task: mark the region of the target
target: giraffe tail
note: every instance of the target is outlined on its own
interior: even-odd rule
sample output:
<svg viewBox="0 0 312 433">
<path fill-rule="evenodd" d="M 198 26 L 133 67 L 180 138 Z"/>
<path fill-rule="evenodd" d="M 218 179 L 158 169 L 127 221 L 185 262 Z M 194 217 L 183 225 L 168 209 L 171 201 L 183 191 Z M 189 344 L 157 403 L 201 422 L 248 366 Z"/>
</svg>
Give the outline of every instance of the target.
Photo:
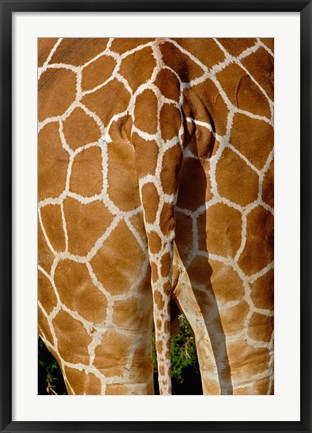
<svg viewBox="0 0 312 433">
<path fill-rule="evenodd" d="M 177 137 L 177 142 L 163 142 L 158 148 L 156 170 L 152 173 L 142 175 L 140 168 L 145 166 L 146 160 L 154 156 L 148 153 L 153 151 L 153 145 L 147 141 L 144 148 L 144 152 L 140 151 L 139 147 L 135 146 L 136 162 L 139 184 L 140 198 L 143 210 L 144 224 L 147 236 L 148 255 L 151 268 L 151 283 L 153 303 L 153 313 L 158 371 L 158 378 L 160 395 L 172 394 L 171 374 L 170 337 L 170 302 L 172 287 L 172 267 L 175 230 L 175 223 L 174 210 L 177 197 L 177 179 L 182 160 L 182 147 Z"/>
</svg>

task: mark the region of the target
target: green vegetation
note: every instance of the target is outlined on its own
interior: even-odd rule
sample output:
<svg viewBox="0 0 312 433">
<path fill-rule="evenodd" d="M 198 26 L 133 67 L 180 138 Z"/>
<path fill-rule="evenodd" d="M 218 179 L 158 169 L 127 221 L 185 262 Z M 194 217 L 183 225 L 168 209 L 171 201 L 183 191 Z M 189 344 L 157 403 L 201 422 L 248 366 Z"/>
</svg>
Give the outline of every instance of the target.
<svg viewBox="0 0 312 433">
<path fill-rule="evenodd" d="M 184 376 L 185 370 L 190 367 L 194 370 L 193 371 L 199 375 L 199 369 L 194 338 L 190 327 L 186 319 L 183 315 L 178 316 L 179 324 L 179 333 L 173 336 L 171 346 L 172 370 L 172 377 L 176 379 L 179 383 L 183 383 L 185 379 Z"/>
</svg>

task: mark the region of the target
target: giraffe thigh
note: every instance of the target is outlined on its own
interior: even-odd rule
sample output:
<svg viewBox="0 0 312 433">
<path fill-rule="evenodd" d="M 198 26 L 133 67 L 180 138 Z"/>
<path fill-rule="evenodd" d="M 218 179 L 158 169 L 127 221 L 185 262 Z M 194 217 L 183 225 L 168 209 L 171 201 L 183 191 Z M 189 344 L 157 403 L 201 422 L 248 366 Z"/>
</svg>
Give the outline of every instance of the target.
<svg viewBox="0 0 312 433">
<path fill-rule="evenodd" d="M 272 316 L 253 312 L 245 298 L 245 288 L 230 267 L 199 256 L 196 257 L 186 269 L 175 249 L 173 281 L 175 289 L 173 296 L 189 322 L 194 332 L 204 394 L 273 394 L 273 375 Z M 256 286 L 252 288 L 254 302 L 269 302 L 265 292 L 270 292 L 271 282 L 269 273 L 265 278 L 261 278 Z M 264 298 L 257 298 L 260 292 Z"/>
<path fill-rule="evenodd" d="M 92 287 L 92 281 L 85 275 L 80 275 L 78 269 L 73 269 L 69 262 L 57 267 L 53 281 L 39 274 L 39 332 L 47 347 L 57 360 L 61 368 L 68 393 L 78 395 L 121 394 L 153 394 L 153 373 L 151 340 L 150 336 L 152 328 L 150 308 L 151 302 L 149 293 L 144 287 L 149 277 L 148 268 L 132 287 L 124 298 L 120 295 L 108 300 L 107 304 L 103 305 L 100 297 L 96 298 L 92 292 L 96 292 L 96 287 Z M 88 287 L 87 295 L 90 299 L 90 306 L 85 311 L 86 297 L 81 296 L 84 287 Z M 67 286 L 70 281 L 70 274 L 75 271 L 75 278 L 80 283 Z M 67 296 L 71 291 L 72 298 Z"/>
<path fill-rule="evenodd" d="M 88 395 L 105 394 L 153 394 L 152 335 L 152 317 L 151 313 L 152 303 L 150 289 L 150 270 L 144 255 L 139 254 L 132 235 L 121 221 L 91 261 L 86 261 L 70 255 L 66 259 L 60 254 L 53 253 L 49 262 L 50 255 L 42 253 L 47 249 L 41 249 L 38 283 L 39 319 L 39 331 L 47 347 L 57 360 L 61 368 L 67 389 L 69 394 L 84 394 Z M 117 269 L 113 266 L 118 260 L 119 249 L 118 242 L 122 245 L 128 253 L 122 253 L 122 265 Z M 50 220 L 45 220 L 45 230 L 49 231 Z M 116 248 L 110 249 L 110 241 Z"/>
</svg>

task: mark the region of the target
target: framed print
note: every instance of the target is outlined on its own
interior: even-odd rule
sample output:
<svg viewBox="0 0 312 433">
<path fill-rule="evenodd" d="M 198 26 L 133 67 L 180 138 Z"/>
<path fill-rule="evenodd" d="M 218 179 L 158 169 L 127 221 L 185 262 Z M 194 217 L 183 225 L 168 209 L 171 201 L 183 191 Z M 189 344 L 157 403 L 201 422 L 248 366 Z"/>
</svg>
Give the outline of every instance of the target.
<svg viewBox="0 0 312 433">
<path fill-rule="evenodd" d="M 1 431 L 310 431 L 310 343 L 310 146 L 311 1 L 161 3 L 127 2 L 23 2 L 1 1 L 2 39 L 1 248 Z"/>
</svg>

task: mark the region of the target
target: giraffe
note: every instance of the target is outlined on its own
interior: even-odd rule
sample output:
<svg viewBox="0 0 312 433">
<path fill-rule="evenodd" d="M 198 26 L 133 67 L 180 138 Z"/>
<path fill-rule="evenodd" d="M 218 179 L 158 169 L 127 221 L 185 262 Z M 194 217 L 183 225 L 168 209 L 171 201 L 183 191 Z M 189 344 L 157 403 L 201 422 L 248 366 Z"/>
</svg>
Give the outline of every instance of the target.
<svg viewBox="0 0 312 433">
<path fill-rule="evenodd" d="M 59 362 L 69 394 L 153 394 L 153 378 L 151 334 L 154 325 L 160 394 L 171 394 L 170 333 L 170 300 L 174 299 L 187 318 L 194 332 L 204 394 L 273 394 L 273 39 L 181 39 L 167 38 L 145 39 L 109 39 L 39 39 L 39 98 L 38 105 L 39 127 L 38 165 L 39 178 L 38 229 L 39 271 L 39 332 L 48 348 Z"/>
</svg>

